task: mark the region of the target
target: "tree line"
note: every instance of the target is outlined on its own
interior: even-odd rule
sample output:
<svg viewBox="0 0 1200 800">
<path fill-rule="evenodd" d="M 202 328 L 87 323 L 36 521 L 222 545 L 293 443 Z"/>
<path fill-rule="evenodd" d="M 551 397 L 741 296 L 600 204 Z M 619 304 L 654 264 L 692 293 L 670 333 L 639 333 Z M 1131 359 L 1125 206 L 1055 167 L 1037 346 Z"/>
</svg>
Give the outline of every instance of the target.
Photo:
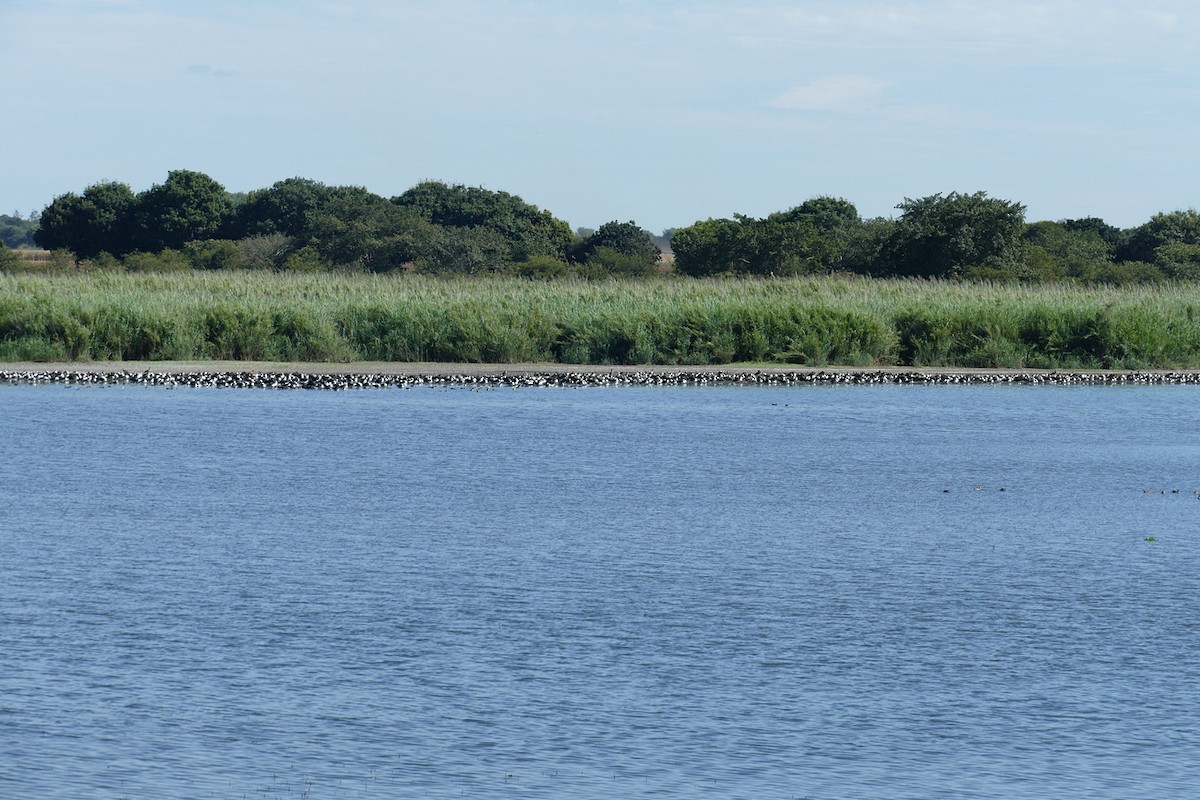
<svg viewBox="0 0 1200 800">
<path fill-rule="evenodd" d="M 908 277 L 989 280 L 1007 282 L 1075 281 L 1089 283 L 1129 283 L 1200 278 L 1200 214 L 1193 209 L 1161 213 L 1137 228 L 1120 229 L 1095 217 L 1026 223 L 1024 205 L 979 193 L 951 193 L 904 200 L 897 218 L 862 219 L 850 201 L 827 197 L 813 198 L 792 209 L 759 219 L 738 215 L 731 219 L 709 219 L 675 231 L 672 240 L 676 270 L 695 276 L 723 274 L 782 275 L 842 272 L 879 277 Z"/>
<path fill-rule="evenodd" d="M 165 182 L 137 195 L 125 182 L 103 182 L 57 197 L 41 214 L 33 239 L 41 248 L 67 251 L 97 267 L 122 266 L 129 269 L 234 268 L 317 271 L 344 268 L 383 272 L 406 268 L 432 272 L 466 272 L 525 271 L 531 274 L 645 273 L 653 270 L 661 255 L 650 234 L 631 222 L 614 221 L 579 236 L 565 222 L 507 192 L 431 181 L 420 183 L 397 197 L 386 198 L 356 186 L 330 186 L 306 178 L 292 178 L 244 195 L 234 195 L 204 173 L 180 170 L 170 172 Z"/>
<path fill-rule="evenodd" d="M 675 273 L 697 277 L 731 275 L 781 276 L 846 272 L 870 276 L 1038 282 L 1130 283 L 1200 278 L 1200 213 L 1192 209 L 1159 213 L 1138 227 L 1121 229 L 1095 217 L 1027 223 L 1024 205 L 978 192 L 939 194 L 900 202 L 897 217 L 864 219 L 849 200 L 820 196 L 760 219 L 744 215 L 699 221 L 656 237 L 633 222 L 609 222 L 595 230 L 572 231 L 567 223 L 507 192 L 427 181 L 389 199 L 357 186 L 330 186 L 302 177 L 237 196 L 203 173 L 178 169 L 147 191 L 135 194 L 125 182 L 102 182 L 55 198 L 35 221 L 0 215 L 0 235 L 11 248 L 35 243 L 96 266 L 134 270 L 177 269 L 365 270 L 379 272 L 407 269 L 429 272 L 497 272 L 538 277 L 642 275 L 660 271 L 660 244 L 669 242 Z"/>
<path fill-rule="evenodd" d="M 38 228 L 38 213 L 32 213 L 27 217 L 22 216 L 18 210 L 11 214 L 0 214 L 0 243 L 9 248 L 31 248 L 36 246 L 34 235 Z"/>
</svg>

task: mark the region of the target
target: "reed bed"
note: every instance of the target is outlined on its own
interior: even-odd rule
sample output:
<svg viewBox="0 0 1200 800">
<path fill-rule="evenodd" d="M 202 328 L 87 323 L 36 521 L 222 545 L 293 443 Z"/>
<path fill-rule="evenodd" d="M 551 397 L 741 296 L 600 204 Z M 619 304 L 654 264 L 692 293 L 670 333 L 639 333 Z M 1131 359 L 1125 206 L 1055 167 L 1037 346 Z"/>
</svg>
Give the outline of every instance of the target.
<svg viewBox="0 0 1200 800">
<path fill-rule="evenodd" d="M 0 361 L 188 360 L 530 362 L 693 365 L 753 362 L 854 366 L 896 365 L 919 366 L 1088 368 L 1200 368 L 1200 286 L 1192 284 L 1124 288 L 1002 285 L 828 277 L 784 279 L 538 282 L 496 277 L 446 279 L 414 275 L 240 273 L 105 274 L 0 274 Z"/>
</svg>

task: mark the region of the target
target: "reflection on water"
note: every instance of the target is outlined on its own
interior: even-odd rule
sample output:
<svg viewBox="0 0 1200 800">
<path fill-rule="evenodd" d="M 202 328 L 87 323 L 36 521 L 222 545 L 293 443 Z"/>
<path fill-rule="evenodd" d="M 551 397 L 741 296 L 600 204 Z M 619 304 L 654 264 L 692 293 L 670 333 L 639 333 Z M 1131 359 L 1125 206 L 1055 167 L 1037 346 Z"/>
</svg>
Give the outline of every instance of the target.
<svg viewBox="0 0 1200 800">
<path fill-rule="evenodd" d="M 875 387 L 775 389 L 387 390 L 335 393 L 0 386 L 0 795 L 43 798 L 376 797 L 1169 797 L 1200 788 L 1198 548 L 1200 436 L 1189 422 L 1196 389 L 1184 388 Z"/>
</svg>

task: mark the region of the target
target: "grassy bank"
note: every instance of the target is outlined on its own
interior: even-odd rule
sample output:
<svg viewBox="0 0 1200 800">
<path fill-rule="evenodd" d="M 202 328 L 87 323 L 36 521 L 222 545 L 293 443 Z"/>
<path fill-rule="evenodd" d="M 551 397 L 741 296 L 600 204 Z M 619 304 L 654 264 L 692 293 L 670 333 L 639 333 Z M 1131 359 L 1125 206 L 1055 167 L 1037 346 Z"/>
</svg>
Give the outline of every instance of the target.
<svg viewBox="0 0 1200 800">
<path fill-rule="evenodd" d="M 0 361 L 177 360 L 540 362 L 612 364 L 706 364 L 765 361 L 817 365 L 881 365 L 1074 368 L 1200 368 L 1200 285 L 1185 284 L 1140 288 L 1034 287 L 831 278 L 777 280 L 581 282 L 550 283 L 490 278 L 439 279 L 416 276 L 233 273 L 93 274 L 81 275 L 0 275 Z"/>
</svg>

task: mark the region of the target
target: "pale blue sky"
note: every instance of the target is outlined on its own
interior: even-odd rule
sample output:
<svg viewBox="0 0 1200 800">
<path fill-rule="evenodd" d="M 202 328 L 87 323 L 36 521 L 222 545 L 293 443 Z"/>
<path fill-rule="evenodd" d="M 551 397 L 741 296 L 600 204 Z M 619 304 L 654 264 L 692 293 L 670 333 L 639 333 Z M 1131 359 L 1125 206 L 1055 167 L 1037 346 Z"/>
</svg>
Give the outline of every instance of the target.
<svg viewBox="0 0 1200 800">
<path fill-rule="evenodd" d="M 291 176 L 362 186 L 390 197 L 427 178 L 510 191 L 579 227 L 631 219 L 654 231 L 736 212 L 761 216 L 823 193 L 846 197 L 866 216 L 891 216 L 904 197 L 977 190 L 1027 204 L 1029 220 L 1098 216 L 1123 227 L 1142 223 L 1157 211 L 1200 206 L 1200 4 L 1190 0 L 1047 0 L 1036 2 L 825 0 L 718 2 L 703 0 L 429 0 L 0 0 L 0 72 L 6 76 L 4 145 L 0 150 L 0 211 L 40 209 L 56 195 L 111 178 L 144 191 L 174 168 L 204 171 L 233 191 L 253 190 Z"/>
</svg>

